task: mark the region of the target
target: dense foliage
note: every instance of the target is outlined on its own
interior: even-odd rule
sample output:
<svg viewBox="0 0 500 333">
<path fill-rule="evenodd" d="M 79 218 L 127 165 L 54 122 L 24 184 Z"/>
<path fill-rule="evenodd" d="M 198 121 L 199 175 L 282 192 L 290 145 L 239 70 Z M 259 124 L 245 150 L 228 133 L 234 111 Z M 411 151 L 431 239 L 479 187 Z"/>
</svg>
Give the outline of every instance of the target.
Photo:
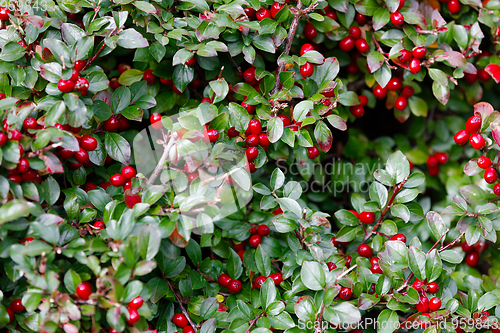
<svg viewBox="0 0 500 333">
<path fill-rule="evenodd" d="M 500 260 L 498 247 L 500 183 L 498 179 L 500 133 L 499 100 L 500 60 L 498 56 L 500 1 L 496 0 L 328 0 L 268 1 L 248 0 L 77 1 L 67 0 L 12 0 L 0 6 L 0 271 L 0 330 L 12 332 L 180 332 L 289 333 L 422 331 L 426 332 L 500 331 Z"/>
</svg>

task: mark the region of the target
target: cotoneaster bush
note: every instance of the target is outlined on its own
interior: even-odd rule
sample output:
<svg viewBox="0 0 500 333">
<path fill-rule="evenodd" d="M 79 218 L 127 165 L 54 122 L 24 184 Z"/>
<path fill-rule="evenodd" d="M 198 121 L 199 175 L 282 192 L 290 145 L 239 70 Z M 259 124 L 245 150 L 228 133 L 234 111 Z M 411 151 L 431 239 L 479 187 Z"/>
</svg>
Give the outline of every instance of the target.
<svg viewBox="0 0 500 333">
<path fill-rule="evenodd" d="M 426 333 L 449 332 L 500 331 L 500 261 L 498 247 L 500 183 L 498 179 L 500 132 L 499 101 L 500 61 L 498 55 L 500 2 L 496 0 L 393 0 L 265 1 L 249 0 L 79 1 L 35 0 L 0 4 L 0 269 L 0 330 L 12 332 L 192 332 L 263 333 L 280 330 L 289 333 L 422 331 Z M 236 210 L 227 210 L 236 197 L 243 200 Z M 135 144 L 146 139 L 151 149 Z M 366 324 L 378 319 L 378 326 Z"/>
</svg>

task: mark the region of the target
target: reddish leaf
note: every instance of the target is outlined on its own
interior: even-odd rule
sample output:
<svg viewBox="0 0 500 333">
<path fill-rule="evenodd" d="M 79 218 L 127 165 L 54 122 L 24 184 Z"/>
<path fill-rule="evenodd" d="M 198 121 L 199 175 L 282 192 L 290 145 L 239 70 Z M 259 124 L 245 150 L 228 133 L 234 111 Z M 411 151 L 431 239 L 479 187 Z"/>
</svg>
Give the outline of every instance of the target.
<svg viewBox="0 0 500 333">
<path fill-rule="evenodd" d="M 494 140 L 497 144 L 498 145 L 500 145 L 500 124 L 498 123 L 491 123 L 490 127 L 492 135 Z"/>
<path fill-rule="evenodd" d="M 488 103 L 484 102 L 481 102 L 474 105 L 474 113 L 476 113 L 476 112 L 480 114 L 483 121 L 487 119 L 494 111 L 493 107 Z"/>
<path fill-rule="evenodd" d="M 42 172 L 46 172 L 51 174 L 56 173 L 63 173 L 64 171 L 62 164 L 58 157 L 52 153 L 48 152 L 43 153 L 45 154 L 39 155 L 40 159 L 41 159 L 45 162 L 46 168 L 41 170 Z"/>
<path fill-rule="evenodd" d="M 499 83 L 500 81 L 500 65 L 494 64 L 488 64 L 485 69 L 488 74 L 494 79 L 496 83 Z"/>
<path fill-rule="evenodd" d="M 183 248 L 185 248 L 186 247 L 188 243 L 180 234 L 177 229 L 177 224 L 174 230 L 169 237 L 173 244 L 178 247 Z"/>
</svg>

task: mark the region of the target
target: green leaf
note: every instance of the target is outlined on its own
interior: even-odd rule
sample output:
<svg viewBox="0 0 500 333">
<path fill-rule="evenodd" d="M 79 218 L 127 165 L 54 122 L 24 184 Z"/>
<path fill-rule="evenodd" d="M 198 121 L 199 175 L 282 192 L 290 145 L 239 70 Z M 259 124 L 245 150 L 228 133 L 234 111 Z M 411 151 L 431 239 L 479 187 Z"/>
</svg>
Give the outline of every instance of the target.
<svg viewBox="0 0 500 333">
<path fill-rule="evenodd" d="M 386 164 L 386 170 L 389 174 L 397 183 L 401 183 L 405 178 L 409 176 L 410 172 L 410 166 L 406 156 L 399 150 L 392 154 L 391 154 Z"/>
<path fill-rule="evenodd" d="M 262 306 L 265 310 L 274 302 L 276 301 L 276 297 L 277 293 L 276 288 L 274 282 L 272 278 L 267 278 L 265 282 L 262 285 L 260 289 L 260 299 Z"/>
<path fill-rule="evenodd" d="M 139 253 L 142 258 L 146 260 L 151 260 L 155 257 L 158 252 L 161 242 L 161 233 L 159 229 L 156 225 L 146 225 L 141 228 L 138 237 L 138 247 Z"/>
<path fill-rule="evenodd" d="M 360 224 L 360 222 L 358 218 L 351 212 L 347 210 L 343 209 L 340 209 L 342 210 L 338 210 L 335 214 L 335 216 L 339 221 L 339 222 L 345 225 L 352 226 L 356 226 Z"/>
<path fill-rule="evenodd" d="M 409 261 L 409 265 L 416 278 L 420 280 L 420 281 L 424 281 L 426 278 L 426 255 L 419 249 L 413 246 L 409 246 L 409 256 L 408 254 Z"/>
<path fill-rule="evenodd" d="M 76 287 L 80 284 L 82 283 L 81 277 L 72 269 L 69 269 L 66 273 L 64 277 L 64 284 L 69 293 L 74 294 L 76 293 Z"/>
<path fill-rule="evenodd" d="M 8 222 L 16 220 L 17 218 L 24 217 L 28 216 L 35 208 L 35 204 L 22 200 L 18 199 L 14 199 L 4 204 L 0 207 L 0 225 Z"/>
<path fill-rule="evenodd" d="M 444 236 L 448 230 L 444 221 L 441 216 L 437 213 L 433 211 L 431 211 L 426 214 L 426 218 L 430 229 L 433 235 L 436 239 L 436 240 L 441 239 L 444 241 Z"/>
<path fill-rule="evenodd" d="M 399 319 L 398 315 L 396 311 L 392 311 L 388 309 L 384 309 L 379 315 L 377 319 L 378 323 L 384 323 L 384 325 L 379 325 L 379 327 L 377 331 L 379 333 L 391 333 L 393 332 L 400 326 Z"/>
<path fill-rule="evenodd" d="M 265 251 L 261 245 L 259 245 L 256 250 L 255 253 L 255 262 L 258 269 L 261 274 L 265 276 L 269 276 L 271 273 L 271 260 L 269 254 Z"/>
<path fill-rule="evenodd" d="M 128 165 L 130 161 L 131 155 L 131 149 L 128 141 L 123 138 L 119 134 L 110 132 L 105 132 L 105 139 L 104 143 L 106 150 L 110 157 L 124 164 Z"/>
<path fill-rule="evenodd" d="M 231 248 L 229 250 L 229 255 L 228 260 L 226 264 L 227 271 L 231 278 L 234 279 L 238 279 L 241 275 L 243 272 L 243 268 L 241 259 L 237 253 Z"/>
<path fill-rule="evenodd" d="M 302 282 L 308 289 L 315 290 L 322 290 L 325 286 L 325 273 L 320 263 L 313 261 L 304 261 L 301 270 L 301 278 Z"/>
</svg>

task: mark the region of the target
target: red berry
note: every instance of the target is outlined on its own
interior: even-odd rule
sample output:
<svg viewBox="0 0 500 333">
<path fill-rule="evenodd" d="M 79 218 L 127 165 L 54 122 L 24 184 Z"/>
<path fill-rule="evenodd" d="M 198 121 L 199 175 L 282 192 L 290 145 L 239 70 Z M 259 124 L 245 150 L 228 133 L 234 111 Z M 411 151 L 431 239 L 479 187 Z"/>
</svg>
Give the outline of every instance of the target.
<svg viewBox="0 0 500 333">
<path fill-rule="evenodd" d="M 211 143 L 216 142 L 219 138 L 219 132 L 215 129 L 210 129 L 206 132 L 208 137 L 208 138 Z"/>
<path fill-rule="evenodd" d="M 485 82 L 486 82 L 490 81 L 491 77 L 486 71 L 485 69 L 480 69 L 477 73 L 478 78 L 482 81 Z"/>
<path fill-rule="evenodd" d="M 129 316 L 126 322 L 128 326 L 133 326 L 137 324 L 140 320 L 140 316 L 136 309 L 131 309 L 129 308 L 128 310 Z"/>
<path fill-rule="evenodd" d="M 260 21 L 261 21 L 266 18 L 271 18 L 271 14 L 270 11 L 264 8 L 260 8 L 256 13 L 256 18 Z"/>
<path fill-rule="evenodd" d="M 76 152 L 75 152 L 74 156 L 76 160 L 80 163 L 83 163 L 89 159 L 89 155 L 87 151 L 84 149 L 80 148 L 80 150 Z"/>
<path fill-rule="evenodd" d="M 244 250 L 245 246 L 245 243 L 243 242 L 234 242 L 233 240 L 233 246 L 234 250 L 238 251 L 243 250 Z"/>
<path fill-rule="evenodd" d="M 358 246 L 357 250 L 358 254 L 362 257 L 368 258 L 372 256 L 373 255 L 373 251 L 371 247 L 365 244 L 362 244 Z"/>
<path fill-rule="evenodd" d="M 332 19 L 333 20 L 337 20 L 338 18 L 336 11 L 328 7 L 329 8 L 325 9 L 324 15 Z"/>
<path fill-rule="evenodd" d="M 17 313 L 22 312 L 26 309 L 25 308 L 22 304 L 22 300 L 20 299 L 16 299 L 10 303 L 10 308 L 13 312 Z"/>
<path fill-rule="evenodd" d="M 30 165 L 29 161 L 25 158 L 21 158 L 17 166 L 17 170 L 19 173 L 23 173 L 28 171 L 30 167 Z"/>
<path fill-rule="evenodd" d="M 278 117 L 282 120 L 284 128 L 285 127 L 287 127 L 291 125 L 291 123 L 290 119 L 286 116 L 282 114 L 278 115 Z"/>
<path fill-rule="evenodd" d="M 0 132 L 0 147 L 1 147 L 8 141 L 8 137 L 6 133 Z"/>
<path fill-rule="evenodd" d="M 283 282 L 283 278 L 281 273 L 277 272 L 272 274 L 268 276 L 273 279 L 275 285 L 278 286 Z"/>
<path fill-rule="evenodd" d="M 397 91 L 401 90 L 403 86 L 402 81 L 400 78 L 395 77 L 395 78 L 390 79 L 386 87 L 387 87 L 388 90 L 393 91 Z"/>
<path fill-rule="evenodd" d="M 468 266 L 473 267 L 477 266 L 477 265 L 479 261 L 479 254 L 476 252 L 472 252 L 466 256 L 465 261 Z"/>
<path fill-rule="evenodd" d="M 83 136 L 80 141 L 80 147 L 86 150 L 87 151 L 92 151 L 96 149 L 97 147 L 97 141 L 94 137 L 88 136 Z"/>
<path fill-rule="evenodd" d="M 261 276 L 257 277 L 254 281 L 253 284 L 252 284 L 254 288 L 259 289 L 260 289 L 263 283 L 265 282 L 266 278 L 265 276 Z"/>
<path fill-rule="evenodd" d="M 428 171 L 430 175 L 430 176 L 434 177 L 438 176 L 439 172 L 439 166 L 434 166 L 436 167 L 430 167 L 429 166 Z"/>
<path fill-rule="evenodd" d="M 190 326 L 186 326 L 185 328 L 184 326 L 182 333 L 195 333 L 194 329 Z M 221 303 L 220 305 L 222 305 Z"/>
<path fill-rule="evenodd" d="M 429 304 L 429 310 L 432 311 L 438 311 L 441 306 L 441 301 L 438 297 L 434 297 L 430 299 Z"/>
<path fill-rule="evenodd" d="M 150 117 L 151 126 L 155 129 L 161 129 L 163 126 L 161 119 L 162 118 L 161 114 L 157 113 L 152 113 Z"/>
<path fill-rule="evenodd" d="M 22 182 L 22 178 L 21 175 L 17 174 L 12 174 L 8 176 L 8 179 L 16 183 L 20 184 Z"/>
<path fill-rule="evenodd" d="M 171 86 L 172 86 L 173 82 L 173 80 L 171 79 L 160 78 L 160 83 L 164 85 Z"/>
<path fill-rule="evenodd" d="M 474 84 L 477 80 L 478 75 L 477 74 L 465 73 L 464 74 L 464 80 L 467 84 L 471 85 Z"/>
<path fill-rule="evenodd" d="M 271 230 L 270 229 L 267 225 L 262 224 L 257 227 L 257 231 L 259 235 L 264 237 L 265 236 L 269 235 Z"/>
<path fill-rule="evenodd" d="M 77 83 L 76 82 L 79 76 L 79 72 L 74 69 L 72 71 L 72 76 L 70 77 L 70 81 Z"/>
<path fill-rule="evenodd" d="M 256 110 L 256 106 L 254 105 L 247 104 L 246 101 L 245 103 L 246 97 L 245 99 L 241 104 L 249 114 L 254 114 Z"/>
<path fill-rule="evenodd" d="M 268 147 L 270 144 L 270 142 L 266 133 L 261 133 L 259 136 L 259 145 L 263 147 Z"/>
<path fill-rule="evenodd" d="M 364 38 L 359 38 L 361 39 L 356 40 L 355 45 L 359 52 L 364 53 L 365 53 L 369 52 L 370 48 L 369 44 L 367 42 Z"/>
<path fill-rule="evenodd" d="M 8 133 L 9 139 L 9 141 L 21 141 L 22 137 L 22 136 L 21 132 L 15 129 L 11 130 L 10 129 Z M 22 153 L 21 154 L 22 156 Z"/>
<path fill-rule="evenodd" d="M 416 47 L 412 50 L 412 54 L 414 58 L 421 59 L 425 57 L 427 50 L 425 46 L 420 46 L 422 47 Z"/>
<path fill-rule="evenodd" d="M 256 78 L 255 74 L 256 68 L 252 66 L 253 67 L 251 67 L 244 71 L 243 76 L 244 81 L 249 84 L 253 84 L 256 80 Z"/>
<path fill-rule="evenodd" d="M 307 62 L 304 65 L 300 66 L 300 73 L 302 77 L 306 78 L 312 76 L 314 72 L 314 67 L 311 63 Z"/>
<path fill-rule="evenodd" d="M 420 313 L 425 313 L 429 311 L 429 301 L 427 297 L 425 296 L 420 296 L 419 302 L 417 303 L 416 307 L 417 311 L 422 312 Z"/>
<path fill-rule="evenodd" d="M 128 303 L 128 307 L 131 309 L 135 309 L 136 310 L 140 308 L 143 305 L 144 301 L 141 296 L 137 296 Z"/>
<path fill-rule="evenodd" d="M 401 91 L 403 97 L 409 98 L 413 96 L 414 95 L 414 91 L 413 87 L 409 86 L 405 86 L 404 88 L 403 86 L 402 93 Z"/>
<path fill-rule="evenodd" d="M 9 316 L 9 320 L 8 325 L 9 325 L 14 321 L 15 317 L 14 311 L 10 308 L 6 308 L 6 312 L 7 312 Z"/>
<path fill-rule="evenodd" d="M 364 211 L 359 214 L 359 219 L 362 223 L 369 224 L 375 222 L 375 213 L 371 212 L 366 212 Z"/>
<path fill-rule="evenodd" d="M 457 0 L 450 0 L 447 5 L 448 9 L 449 10 L 451 14 L 455 14 L 459 13 L 461 9 L 461 5 L 459 1 Z"/>
<path fill-rule="evenodd" d="M 69 80 L 60 79 L 57 84 L 58 90 L 64 93 L 68 93 L 74 90 L 75 84 L 73 81 Z"/>
<path fill-rule="evenodd" d="M 440 152 L 436 152 L 435 155 L 437 159 L 439 164 L 446 164 L 448 160 L 448 154 L 446 153 Z"/>
<path fill-rule="evenodd" d="M 311 24 L 309 23 L 307 23 L 304 28 L 304 34 L 306 38 L 310 40 L 314 40 L 315 39 L 317 35 L 317 31 L 315 27 Z"/>
<path fill-rule="evenodd" d="M 354 26 L 349 29 L 349 35 L 353 38 L 357 40 L 357 39 L 361 38 L 361 31 L 358 26 Z"/>
<path fill-rule="evenodd" d="M 341 50 L 345 52 L 349 52 L 351 50 L 356 46 L 356 43 L 355 39 L 349 36 L 344 38 L 339 42 L 339 46 Z"/>
<path fill-rule="evenodd" d="M 363 107 L 367 105 L 368 103 L 368 97 L 364 95 L 359 95 L 358 97 L 360 101 L 360 104 L 359 105 Z"/>
<path fill-rule="evenodd" d="M 110 177 L 110 182 L 112 186 L 119 187 L 124 185 L 125 181 L 124 177 L 120 174 L 115 174 Z"/>
<path fill-rule="evenodd" d="M 406 63 L 408 63 L 412 58 L 412 53 L 409 51 L 405 49 L 399 51 L 400 55 L 398 58 L 401 62 Z"/>
<path fill-rule="evenodd" d="M 188 175 L 188 182 L 191 183 L 200 176 L 199 175 L 198 173 L 192 173 Z"/>
<path fill-rule="evenodd" d="M 37 130 L 38 128 L 38 124 L 35 118 L 31 117 L 27 117 L 24 121 L 23 124 L 23 128 L 27 133 L 28 131 L 29 130 Z"/>
<path fill-rule="evenodd" d="M 358 105 L 353 105 L 355 106 L 350 106 L 349 109 L 350 113 L 354 116 L 359 119 L 359 118 L 363 117 L 365 111 L 363 107 L 364 106 Z"/>
<path fill-rule="evenodd" d="M 313 51 L 314 49 L 314 47 L 310 44 L 307 43 L 302 46 L 300 51 L 300 55 L 302 55 L 309 51 Z"/>
<path fill-rule="evenodd" d="M 469 133 L 465 130 L 461 130 L 455 134 L 454 139 L 455 143 L 459 145 L 463 145 L 468 142 L 470 137 Z"/>
<path fill-rule="evenodd" d="M 177 326 L 183 328 L 187 326 L 188 325 L 188 321 L 184 314 L 180 313 L 175 313 L 172 319 L 172 323 Z"/>
<path fill-rule="evenodd" d="M 8 21 L 9 19 L 10 10 L 6 7 L 0 7 L 0 20 Z"/>
<path fill-rule="evenodd" d="M 76 293 L 79 298 L 83 300 L 88 300 L 92 292 L 92 287 L 89 281 L 84 281 L 86 282 L 83 282 L 76 287 Z"/>
<path fill-rule="evenodd" d="M 82 167 L 83 164 L 82 163 L 78 163 L 68 162 L 68 164 L 70 168 L 70 169 L 75 170 L 80 169 L 78 168 Z"/>
<path fill-rule="evenodd" d="M 281 4 L 278 2 L 274 2 L 271 8 L 271 12 L 272 18 L 275 18 L 279 11 L 283 8 L 284 8 L 285 4 Z"/>
<path fill-rule="evenodd" d="M 105 229 L 105 223 L 104 225 L 103 221 L 96 221 L 93 225 L 96 229 L 101 230 Z"/>
<path fill-rule="evenodd" d="M 141 195 L 140 197 L 139 193 L 133 193 L 129 190 L 131 189 L 127 189 L 124 194 L 124 201 L 126 205 L 129 209 L 131 209 L 137 204 L 142 202 Z"/>
<path fill-rule="evenodd" d="M 352 294 L 352 293 L 351 289 L 346 287 L 342 287 L 339 293 L 339 297 L 343 300 L 349 300 L 351 298 Z"/>
<path fill-rule="evenodd" d="M 231 277 L 227 274 L 221 274 L 218 278 L 218 282 L 221 286 L 226 287 L 228 286 L 230 281 L 231 281 Z"/>
<path fill-rule="evenodd" d="M 274 214 L 272 215 L 278 215 L 283 214 L 283 212 L 281 208 L 279 208 L 275 209 L 272 213 Z"/>
<path fill-rule="evenodd" d="M 484 174 L 484 178 L 485 180 L 488 184 L 492 184 L 496 182 L 497 180 L 497 175 L 496 171 L 493 167 L 489 167 L 485 170 Z"/>
<path fill-rule="evenodd" d="M 414 58 L 410 60 L 409 67 L 408 66 L 409 71 L 413 74 L 418 74 L 416 73 L 420 72 L 421 67 L 421 63 L 419 59 Z"/>
<path fill-rule="evenodd" d="M 132 188 L 132 183 L 130 180 L 126 182 L 125 183 L 123 186 L 123 190 L 125 191 Z M 127 200 L 126 203 L 128 207 L 129 205 L 127 204 Z"/>
<path fill-rule="evenodd" d="M 354 20 L 355 18 L 355 20 L 358 24 L 359 26 L 364 25 L 367 20 L 367 17 L 364 15 L 360 13 L 356 13 Z"/>
<path fill-rule="evenodd" d="M 393 24 L 397 26 L 400 26 L 404 24 L 404 18 L 402 14 L 398 11 L 395 12 L 390 14 L 390 19 Z"/>
<path fill-rule="evenodd" d="M 336 264 L 335 264 L 332 262 L 328 262 L 326 263 L 329 270 L 330 271 L 331 271 L 337 268 Z"/>
<path fill-rule="evenodd" d="M 252 235 L 249 240 L 249 246 L 253 248 L 257 248 L 261 243 L 262 242 L 262 238 L 261 235 L 257 234 L 256 235 Z"/>
<path fill-rule="evenodd" d="M 256 147 L 259 143 L 259 139 L 258 135 L 254 134 L 252 134 L 248 136 L 247 135 L 246 142 L 249 147 Z"/>
<path fill-rule="evenodd" d="M 427 292 L 434 294 L 438 292 L 439 290 L 439 286 L 436 282 L 432 282 L 427 285 Z"/>
<path fill-rule="evenodd" d="M 249 147 L 248 149 L 247 147 L 246 154 L 245 152 L 247 160 L 250 162 L 254 161 L 257 157 L 259 153 L 258 149 L 255 147 Z"/>
<path fill-rule="evenodd" d="M 370 268 L 371 272 L 375 274 L 383 274 L 383 272 L 379 264 L 377 263 L 373 263 Z"/>
<path fill-rule="evenodd" d="M 476 115 L 472 116 L 467 120 L 465 127 L 465 130 L 470 134 L 479 132 L 481 128 L 482 124 L 482 120 L 480 116 Z"/>
<path fill-rule="evenodd" d="M 131 66 L 129 64 L 125 63 L 120 63 L 117 68 L 118 72 L 121 74 L 130 69 L 131 69 Z"/>
<path fill-rule="evenodd" d="M 103 123 L 103 130 L 107 132 L 112 132 L 116 131 L 119 127 L 119 124 L 118 117 L 114 115 L 104 122 Z"/>
<path fill-rule="evenodd" d="M 485 141 L 481 134 L 477 133 L 475 133 L 470 135 L 469 141 L 473 148 L 477 150 L 483 149 L 485 145 Z"/>
<path fill-rule="evenodd" d="M 255 17 L 255 13 L 256 13 L 254 9 L 250 7 L 246 7 L 244 11 L 245 11 L 245 14 L 249 17 L 247 18 L 251 19 Z"/>
<path fill-rule="evenodd" d="M 480 254 L 481 253 L 485 251 L 488 247 L 488 243 L 483 239 L 482 239 L 478 241 L 474 246 L 475 251 Z"/>
<path fill-rule="evenodd" d="M 248 127 L 246 131 L 246 134 L 254 134 L 258 135 L 262 133 L 262 125 L 259 119 L 251 119 L 248 125 Z"/>
<path fill-rule="evenodd" d="M 396 100 L 395 105 L 395 109 L 400 111 L 404 111 L 406 108 L 408 104 L 408 102 L 407 98 L 403 96 L 399 96 Z"/>
<path fill-rule="evenodd" d="M 115 90 L 121 86 L 121 84 L 119 83 L 117 78 L 113 78 L 109 81 L 109 85 L 111 89 Z"/>
<path fill-rule="evenodd" d="M 437 158 L 433 155 L 432 155 L 428 157 L 427 162 L 427 166 L 430 168 L 436 167 L 438 166 L 438 162 Z"/>
<path fill-rule="evenodd" d="M 143 78 L 147 83 L 149 85 L 154 84 L 156 80 L 156 76 L 153 74 L 153 70 L 152 69 L 148 69 L 144 71 Z"/>
<path fill-rule="evenodd" d="M 397 234 L 393 236 L 392 235 L 391 240 L 400 241 L 404 243 L 406 243 L 406 238 L 404 234 Z"/>
<path fill-rule="evenodd" d="M 135 177 L 136 175 L 136 171 L 133 167 L 129 166 L 126 166 L 121 170 L 121 174 L 125 180 L 129 180 Z"/>
<path fill-rule="evenodd" d="M 238 280 L 233 280 L 235 279 L 231 280 L 227 288 L 230 293 L 234 294 L 239 293 L 242 289 L 242 283 Z"/>
<path fill-rule="evenodd" d="M 187 66 L 191 66 L 190 67 L 195 65 L 196 63 L 196 57 L 193 55 L 191 58 L 184 62 L 186 63 L 183 63 Z"/>
<path fill-rule="evenodd" d="M 319 149 L 315 146 L 311 146 L 313 147 L 307 147 L 308 155 L 309 158 L 312 159 L 316 159 L 319 155 L 320 153 Z"/>
<path fill-rule="evenodd" d="M 387 95 L 388 90 L 387 87 L 382 88 L 380 85 L 376 85 L 373 90 L 373 95 L 378 99 L 382 99 L 386 97 Z"/>
</svg>

